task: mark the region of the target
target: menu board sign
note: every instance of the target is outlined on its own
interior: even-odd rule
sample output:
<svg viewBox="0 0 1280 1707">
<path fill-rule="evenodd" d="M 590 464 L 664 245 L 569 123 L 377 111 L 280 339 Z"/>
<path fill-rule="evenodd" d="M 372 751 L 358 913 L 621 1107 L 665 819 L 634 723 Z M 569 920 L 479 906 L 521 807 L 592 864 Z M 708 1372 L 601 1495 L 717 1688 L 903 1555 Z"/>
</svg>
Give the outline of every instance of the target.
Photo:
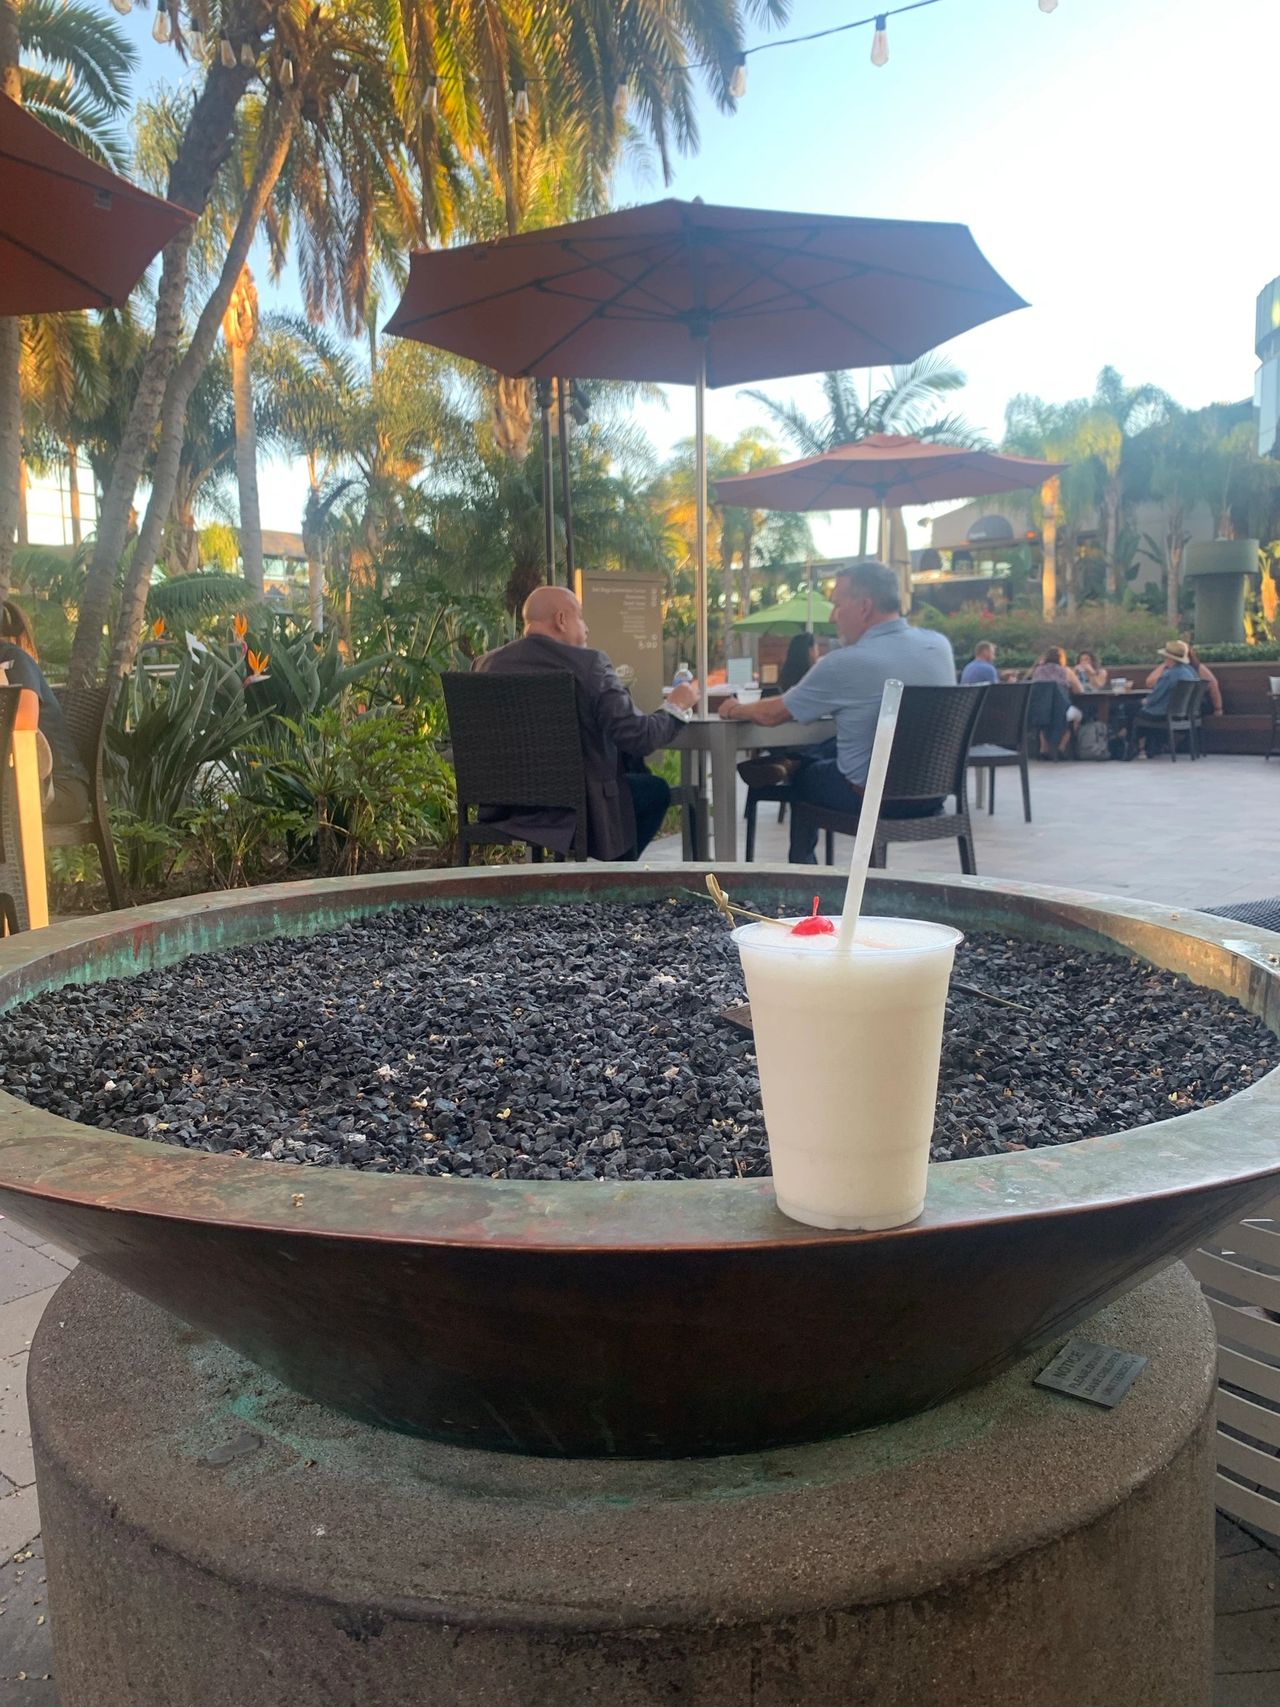
<svg viewBox="0 0 1280 1707">
<path fill-rule="evenodd" d="M 666 581 L 663 575 L 605 571 L 581 571 L 577 573 L 578 590 L 589 631 L 589 645 L 608 654 L 641 711 L 650 712 L 660 707 L 664 696 L 663 663 L 663 605 Z"/>
</svg>

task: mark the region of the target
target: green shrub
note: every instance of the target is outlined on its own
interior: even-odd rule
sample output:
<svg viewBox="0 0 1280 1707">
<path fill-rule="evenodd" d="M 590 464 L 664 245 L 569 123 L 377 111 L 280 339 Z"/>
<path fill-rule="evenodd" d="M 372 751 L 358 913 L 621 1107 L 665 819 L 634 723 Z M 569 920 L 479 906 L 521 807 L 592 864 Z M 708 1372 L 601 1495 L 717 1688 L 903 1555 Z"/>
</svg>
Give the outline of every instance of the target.
<svg viewBox="0 0 1280 1707">
<path fill-rule="evenodd" d="M 921 614 L 921 623 L 948 635 L 959 665 L 969 658 L 980 639 L 996 644 L 1001 667 L 1020 668 L 1034 664 L 1049 646 L 1062 646 L 1072 658 L 1081 648 L 1096 652 L 1102 663 L 1134 663 L 1155 655 L 1170 636 L 1165 620 L 1143 611 L 1098 604 L 1085 605 L 1073 618 L 1061 617 L 1049 624 L 1037 612 L 1016 610 L 998 616 L 975 604 L 949 616 L 929 607 Z"/>
</svg>

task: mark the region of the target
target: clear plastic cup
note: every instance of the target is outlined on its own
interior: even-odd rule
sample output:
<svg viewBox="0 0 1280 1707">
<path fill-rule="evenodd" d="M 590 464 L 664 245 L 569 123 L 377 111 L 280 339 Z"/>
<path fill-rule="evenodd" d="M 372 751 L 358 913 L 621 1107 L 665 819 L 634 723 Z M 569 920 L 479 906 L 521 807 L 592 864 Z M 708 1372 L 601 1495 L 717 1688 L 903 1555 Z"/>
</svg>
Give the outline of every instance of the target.
<svg viewBox="0 0 1280 1707">
<path fill-rule="evenodd" d="M 735 929 L 751 1010 L 775 1192 L 779 1210 L 800 1222 L 829 1229 L 880 1230 L 911 1222 L 923 1209 L 934 1118 L 946 997 L 960 931 L 918 919 L 860 918 L 851 951 L 837 949 L 835 935 L 796 936 L 771 924 L 751 924 Z"/>
</svg>

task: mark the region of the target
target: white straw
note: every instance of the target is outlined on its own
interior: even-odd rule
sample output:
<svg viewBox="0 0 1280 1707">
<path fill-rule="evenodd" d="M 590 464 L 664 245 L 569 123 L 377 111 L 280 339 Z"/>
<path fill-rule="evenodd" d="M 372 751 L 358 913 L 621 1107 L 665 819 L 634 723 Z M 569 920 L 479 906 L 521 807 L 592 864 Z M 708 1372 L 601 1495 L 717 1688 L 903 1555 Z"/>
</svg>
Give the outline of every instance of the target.
<svg viewBox="0 0 1280 1707">
<path fill-rule="evenodd" d="M 866 784 L 863 794 L 837 942 L 837 949 L 848 951 L 852 948 L 866 882 L 903 689 L 902 681 L 888 680 L 884 686 Z"/>
</svg>

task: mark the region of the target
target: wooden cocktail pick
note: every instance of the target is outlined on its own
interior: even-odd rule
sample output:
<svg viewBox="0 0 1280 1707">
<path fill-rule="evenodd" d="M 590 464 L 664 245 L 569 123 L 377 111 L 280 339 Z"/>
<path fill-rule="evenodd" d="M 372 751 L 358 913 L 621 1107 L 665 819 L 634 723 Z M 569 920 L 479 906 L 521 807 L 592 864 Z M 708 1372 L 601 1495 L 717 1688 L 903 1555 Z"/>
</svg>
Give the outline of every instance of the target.
<svg viewBox="0 0 1280 1707">
<path fill-rule="evenodd" d="M 731 902 L 714 874 L 708 874 L 706 878 L 707 889 L 713 902 L 729 924 L 733 925 L 735 915 L 749 919 L 789 929 L 785 921 L 743 908 Z"/>
</svg>

